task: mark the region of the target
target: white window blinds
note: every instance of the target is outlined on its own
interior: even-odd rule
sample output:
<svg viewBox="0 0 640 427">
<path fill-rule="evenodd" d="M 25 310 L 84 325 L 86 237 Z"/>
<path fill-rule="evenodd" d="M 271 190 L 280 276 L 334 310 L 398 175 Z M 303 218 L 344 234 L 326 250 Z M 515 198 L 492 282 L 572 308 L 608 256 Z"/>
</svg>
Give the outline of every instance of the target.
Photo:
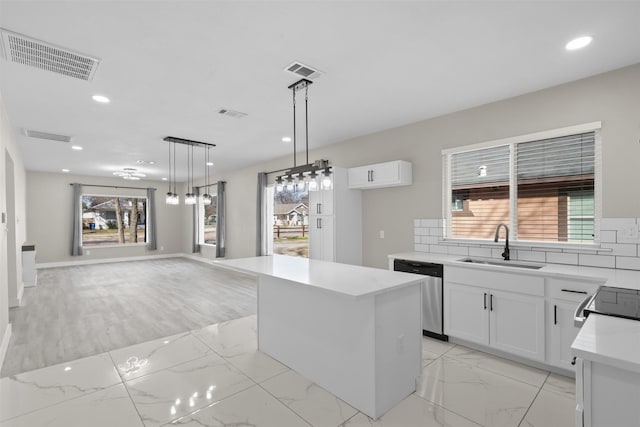
<svg viewBox="0 0 640 427">
<path fill-rule="evenodd" d="M 516 144 L 518 240 L 569 242 L 593 242 L 594 224 L 594 197 L 595 139 L 594 132 L 578 134 L 524 143 Z"/>
<path fill-rule="evenodd" d="M 451 197 L 452 205 L 450 235 L 455 238 L 466 238 L 487 239 L 492 237 L 497 226 L 501 223 L 509 224 L 510 211 L 509 200 L 510 165 L 510 146 L 499 146 L 489 148 L 453 154 L 451 158 Z"/>
<path fill-rule="evenodd" d="M 595 204 L 596 131 L 590 131 L 563 136 L 524 142 L 513 142 L 486 148 L 447 154 L 450 203 L 448 215 L 449 223 L 448 236 L 455 238 L 492 239 L 498 225 L 503 222 L 511 228 L 513 237 L 518 240 L 535 241 L 587 243 L 594 241 Z"/>
</svg>

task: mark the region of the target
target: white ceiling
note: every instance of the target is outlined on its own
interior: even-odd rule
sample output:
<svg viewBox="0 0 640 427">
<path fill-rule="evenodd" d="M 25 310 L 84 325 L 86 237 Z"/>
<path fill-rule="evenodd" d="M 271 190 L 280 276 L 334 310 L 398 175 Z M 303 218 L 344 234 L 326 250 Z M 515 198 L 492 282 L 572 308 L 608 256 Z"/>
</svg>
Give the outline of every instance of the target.
<svg viewBox="0 0 640 427">
<path fill-rule="evenodd" d="M 102 59 L 93 81 L 84 81 L 0 60 L 0 91 L 28 170 L 57 172 L 66 167 L 75 174 L 109 176 L 125 167 L 136 167 L 154 180 L 168 176 L 168 144 L 161 139 L 168 135 L 218 144 L 211 152 L 218 172 L 290 154 L 293 146 L 280 141 L 283 136 L 292 134 L 291 92 L 286 87 L 298 79 L 282 69 L 297 60 L 326 72 L 309 89 L 310 148 L 545 88 L 640 62 L 640 1 L 441 1 L 304 1 L 286 2 L 264 1 L 0 1 L 0 6 L 0 27 Z M 28 138 L 20 133 L 26 129 L 73 136 L 71 144 Z M 580 51 L 567 52 L 563 45 L 572 38 L 586 34 L 594 36 L 592 45 Z M 220 106 L 246 112 L 248 116 L 239 120 L 216 114 Z M 103 106 L 92 101 L 92 94 L 105 94 L 112 102 Z M 135 164 L 138 159 L 157 161 L 154 166 Z M 72 144 L 84 146 L 82 152 L 69 149 Z M 184 171 L 187 162 L 179 160 L 178 167 Z"/>
</svg>

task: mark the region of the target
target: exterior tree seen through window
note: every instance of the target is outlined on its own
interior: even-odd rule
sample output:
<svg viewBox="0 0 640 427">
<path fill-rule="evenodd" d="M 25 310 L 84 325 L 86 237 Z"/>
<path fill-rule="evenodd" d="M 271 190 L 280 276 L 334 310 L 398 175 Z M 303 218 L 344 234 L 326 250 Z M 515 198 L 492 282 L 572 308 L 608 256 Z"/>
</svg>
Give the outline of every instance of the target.
<svg viewBox="0 0 640 427">
<path fill-rule="evenodd" d="M 123 197 L 82 195 L 82 246 L 114 245 L 146 242 L 146 209 L 147 201 L 145 197 Z"/>
</svg>

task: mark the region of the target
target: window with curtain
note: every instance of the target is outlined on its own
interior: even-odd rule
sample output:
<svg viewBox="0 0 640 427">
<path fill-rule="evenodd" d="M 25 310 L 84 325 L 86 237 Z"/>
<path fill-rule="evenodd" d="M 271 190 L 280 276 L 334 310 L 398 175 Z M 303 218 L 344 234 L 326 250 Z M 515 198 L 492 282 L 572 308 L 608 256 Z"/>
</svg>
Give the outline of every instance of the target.
<svg viewBox="0 0 640 427">
<path fill-rule="evenodd" d="M 199 238 L 198 240 L 200 244 L 211 245 L 216 245 L 217 214 L 217 197 L 215 189 L 211 193 L 212 200 L 211 204 L 205 205 L 202 201 L 201 196 L 198 200 L 199 213 L 198 217 L 199 223 Z"/>
<path fill-rule="evenodd" d="M 591 243 L 594 239 L 595 221 L 598 208 L 595 195 L 597 178 L 597 150 L 598 129 L 547 138 L 504 143 L 472 149 L 461 148 L 444 152 L 446 174 L 445 191 L 447 205 L 447 237 L 469 239 L 493 239 L 496 228 L 502 222 L 510 227 L 513 240 L 541 242 Z"/>
<path fill-rule="evenodd" d="M 115 196 L 108 196 L 83 194 L 81 199 L 82 203 L 82 246 L 103 246 L 125 244 L 147 243 L 147 197 Z"/>
</svg>

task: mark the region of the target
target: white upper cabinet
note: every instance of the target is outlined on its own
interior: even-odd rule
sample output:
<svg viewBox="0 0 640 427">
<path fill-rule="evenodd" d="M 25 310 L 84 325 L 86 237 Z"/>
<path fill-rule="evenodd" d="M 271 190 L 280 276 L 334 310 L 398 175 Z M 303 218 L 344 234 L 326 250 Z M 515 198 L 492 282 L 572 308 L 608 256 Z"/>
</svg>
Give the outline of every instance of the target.
<svg viewBox="0 0 640 427">
<path fill-rule="evenodd" d="M 368 189 L 408 185 L 412 185 L 412 163 L 398 160 L 390 162 L 376 164 L 352 168 L 348 169 L 348 187 L 351 189 Z"/>
</svg>

